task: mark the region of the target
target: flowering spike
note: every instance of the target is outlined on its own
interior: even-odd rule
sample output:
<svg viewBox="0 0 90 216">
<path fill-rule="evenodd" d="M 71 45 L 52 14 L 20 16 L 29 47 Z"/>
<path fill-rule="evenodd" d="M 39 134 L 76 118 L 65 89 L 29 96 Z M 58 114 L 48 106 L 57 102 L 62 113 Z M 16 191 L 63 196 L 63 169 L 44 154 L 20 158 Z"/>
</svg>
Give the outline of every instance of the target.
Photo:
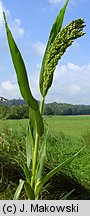
<svg viewBox="0 0 90 216">
<path fill-rule="evenodd" d="M 85 26 L 84 21 L 84 20 L 80 18 L 81 19 L 75 20 L 71 22 L 60 31 L 55 38 L 53 42 L 49 47 L 46 57 L 44 66 L 43 81 L 43 97 L 45 97 L 47 93 L 47 92 L 50 87 L 52 83 L 53 77 L 54 72 L 59 60 L 65 52 L 68 47 L 74 42 L 74 40 L 84 35 L 85 33 L 82 31 Z"/>
</svg>

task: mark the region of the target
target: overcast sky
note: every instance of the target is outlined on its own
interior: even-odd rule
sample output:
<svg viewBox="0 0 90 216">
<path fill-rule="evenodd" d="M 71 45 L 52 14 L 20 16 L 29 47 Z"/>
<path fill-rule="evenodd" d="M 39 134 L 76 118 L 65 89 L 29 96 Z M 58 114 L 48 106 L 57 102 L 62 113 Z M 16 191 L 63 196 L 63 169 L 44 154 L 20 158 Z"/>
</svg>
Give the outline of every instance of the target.
<svg viewBox="0 0 90 216">
<path fill-rule="evenodd" d="M 6 13 L 8 24 L 16 41 L 24 59 L 25 63 L 28 73 L 31 89 L 33 94 L 36 99 L 40 100 L 41 96 L 39 90 L 38 83 L 41 63 L 48 38 L 51 27 L 54 21 L 60 10 L 65 2 L 64 0 L 12 0 L 4 0 L 2 1 L 0 0 L 0 95 L 9 99 L 17 98 L 15 99 L 21 98 L 17 83 L 16 76 L 11 59 L 7 42 L 5 30 L 2 13 L 4 9 Z M 74 19 L 83 18 L 85 19 L 86 26 L 84 30 L 86 33 L 84 36 L 76 40 L 63 56 L 58 65 L 55 71 L 53 84 L 48 93 L 46 98 L 46 102 L 54 102 L 52 101 L 60 102 L 76 104 L 90 104 L 90 0 L 70 0 L 65 15 L 63 26 L 65 26 L 69 22 Z"/>
</svg>

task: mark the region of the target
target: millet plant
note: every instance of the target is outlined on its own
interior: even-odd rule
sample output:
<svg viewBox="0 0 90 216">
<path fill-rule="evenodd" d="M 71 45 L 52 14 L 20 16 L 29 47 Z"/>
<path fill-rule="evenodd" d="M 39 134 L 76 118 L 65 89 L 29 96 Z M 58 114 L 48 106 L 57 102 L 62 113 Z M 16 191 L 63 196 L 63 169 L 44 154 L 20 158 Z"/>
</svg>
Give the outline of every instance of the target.
<svg viewBox="0 0 90 216">
<path fill-rule="evenodd" d="M 13 63 L 16 72 L 17 78 L 18 83 L 21 94 L 23 98 L 27 103 L 29 107 L 29 122 L 27 126 L 26 135 L 26 159 L 27 159 L 26 163 L 23 163 L 23 168 L 25 176 L 25 180 L 20 179 L 19 185 L 16 191 L 13 199 L 19 199 L 22 189 L 24 186 L 28 199 L 32 200 L 40 198 L 40 193 L 43 187 L 53 175 L 55 175 L 64 166 L 68 163 L 72 161 L 79 153 L 82 149 L 78 152 L 56 167 L 50 171 L 44 176 L 43 175 L 44 162 L 46 151 L 46 137 L 44 142 L 40 142 L 41 137 L 44 132 L 44 126 L 42 114 L 43 111 L 45 98 L 48 92 L 48 91 L 52 84 L 54 72 L 59 60 L 65 52 L 68 47 L 74 42 L 74 40 L 84 35 L 83 28 L 85 27 L 84 20 L 80 18 L 72 21 L 64 27 L 62 29 L 63 19 L 64 21 L 64 16 L 69 0 L 67 0 L 63 7 L 59 13 L 52 27 L 46 48 L 42 62 L 40 74 L 39 85 L 42 98 L 39 106 L 37 99 L 36 101 L 31 92 L 26 69 L 23 59 L 13 37 L 6 20 L 5 12 L 3 12 L 6 30 L 8 42 Z"/>
</svg>

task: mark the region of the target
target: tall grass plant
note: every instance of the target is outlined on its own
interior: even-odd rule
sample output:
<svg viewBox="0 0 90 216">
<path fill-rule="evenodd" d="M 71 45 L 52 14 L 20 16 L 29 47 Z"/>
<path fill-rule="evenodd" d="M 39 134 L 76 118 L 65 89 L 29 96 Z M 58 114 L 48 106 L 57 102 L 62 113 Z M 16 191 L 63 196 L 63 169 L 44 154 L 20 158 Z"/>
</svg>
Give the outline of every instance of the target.
<svg viewBox="0 0 90 216">
<path fill-rule="evenodd" d="M 25 179 L 20 179 L 19 185 L 14 195 L 13 199 L 19 199 L 22 189 L 24 186 L 28 199 L 34 200 L 35 199 L 39 199 L 43 186 L 48 182 L 50 178 L 58 172 L 65 166 L 73 160 L 82 150 L 81 149 L 73 155 L 71 157 L 67 157 L 65 161 L 63 161 L 50 171 L 43 177 L 43 173 L 44 161 L 46 153 L 46 145 L 47 143 L 48 127 L 45 139 L 41 142 L 42 137 L 44 133 L 44 124 L 42 114 L 44 106 L 44 102 L 49 89 L 51 87 L 53 80 L 54 72 L 59 60 L 65 52 L 68 47 L 74 42 L 74 40 L 84 35 L 83 29 L 85 26 L 84 20 L 80 18 L 72 21 L 66 26 L 62 28 L 63 20 L 64 20 L 64 16 L 69 0 L 67 0 L 57 17 L 51 29 L 50 35 L 48 41 L 43 59 L 40 73 L 39 84 L 41 95 L 41 101 L 39 105 L 37 100 L 33 96 L 28 80 L 27 71 L 23 59 L 16 43 L 8 26 L 6 19 L 5 13 L 3 12 L 8 42 L 13 63 L 16 72 L 17 78 L 18 83 L 21 94 L 23 98 L 27 103 L 29 107 L 29 124 L 27 125 L 26 136 L 26 162 L 22 159 L 22 166 L 25 177 Z"/>
</svg>

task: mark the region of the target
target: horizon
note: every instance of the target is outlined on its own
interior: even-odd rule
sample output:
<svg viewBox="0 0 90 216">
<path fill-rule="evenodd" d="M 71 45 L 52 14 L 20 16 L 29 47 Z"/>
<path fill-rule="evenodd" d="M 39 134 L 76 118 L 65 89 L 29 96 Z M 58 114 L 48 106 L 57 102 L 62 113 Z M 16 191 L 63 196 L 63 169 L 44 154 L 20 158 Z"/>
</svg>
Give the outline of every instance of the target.
<svg viewBox="0 0 90 216">
<path fill-rule="evenodd" d="M 53 101 L 51 102 L 45 102 L 45 106 L 47 104 L 57 103 L 58 104 L 63 104 L 75 106 L 90 106 L 90 104 L 76 104 L 63 102 L 57 101 L 59 102 Z M 16 98 L 18 99 L 14 98 L 10 99 L 5 98 L 6 101 L 3 101 L 6 103 L 10 101 L 16 101 L 14 100 L 19 101 L 21 101 L 19 100 L 23 101 L 28 105 L 24 99 L 22 98 Z M 40 102 L 39 99 L 38 102 Z M 1 101 L 0 101 L 1 103 L 3 102 Z M 1 99 L 1 95 L 0 97 Z M 4 98 L 3 96 L 2 98 Z M 0 105 L 1 105 L 1 104 L 0 103 Z"/>
</svg>

